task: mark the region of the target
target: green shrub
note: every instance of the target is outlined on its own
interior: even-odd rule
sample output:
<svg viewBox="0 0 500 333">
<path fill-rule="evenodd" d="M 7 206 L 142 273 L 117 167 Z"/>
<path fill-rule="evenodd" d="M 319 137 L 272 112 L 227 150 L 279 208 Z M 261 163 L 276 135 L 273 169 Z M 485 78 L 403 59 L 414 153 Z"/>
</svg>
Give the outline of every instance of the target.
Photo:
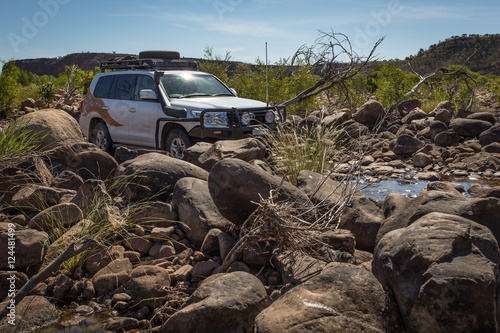
<svg viewBox="0 0 500 333">
<path fill-rule="evenodd" d="M 42 85 L 39 91 L 39 94 L 42 99 L 50 106 L 50 102 L 53 101 L 57 91 L 57 89 L 52 82 L 45 83 L 47 84 Z"/>
<path fill-rule="evenodd" d="M 369 79 L 370 85 L 378 99 L 384 106 L 389 106 L 403 99 L 406 93 L 410 91 L 413 86 L 417 83 L 419 79 L 416 75 L 407 73 L 396 67 L 392 62 L 389 62 L 384 64 L 375 66 L 375 69 L 370 72 Z"/>
</svg>

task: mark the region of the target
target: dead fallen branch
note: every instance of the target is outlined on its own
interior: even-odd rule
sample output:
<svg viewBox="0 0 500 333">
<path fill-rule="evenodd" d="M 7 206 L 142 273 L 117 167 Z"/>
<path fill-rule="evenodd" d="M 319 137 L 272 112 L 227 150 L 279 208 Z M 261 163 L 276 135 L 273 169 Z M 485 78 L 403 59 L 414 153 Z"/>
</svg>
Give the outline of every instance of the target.
<svg viewBox="0 0 500 333">
<path fill-rule="evenodd" d="M 82 237 L 67 247 L 67 249 L 56 258 L 44 269 L 39 273 L 30 279 L 18 292 L 15 297 L 15 304 L 19 304 L 28 293 L 39 283 L 43 281 L 47 278 L 54 272 L 67 260 L 81 253 L 97 243 L 93 239 L 86 237 Z M 5 307 L 0 313 L 0 320 L 4 318 L 7 314 L 9 310 L 7 309 L 8 303 Z"/>
</svg>

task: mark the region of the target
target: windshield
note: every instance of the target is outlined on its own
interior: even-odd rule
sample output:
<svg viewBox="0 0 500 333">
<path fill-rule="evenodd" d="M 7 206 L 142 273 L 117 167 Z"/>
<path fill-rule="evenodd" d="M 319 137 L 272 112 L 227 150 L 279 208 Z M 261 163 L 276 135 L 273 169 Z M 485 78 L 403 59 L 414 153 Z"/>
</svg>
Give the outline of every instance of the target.
<svg viewBox="0 0 500 333">
<path fill-rule="evenodd" d="M 166 74 L 161 77 L 161 81 L 167 93 L 170 98 L 186 98 L 204 96 L 233 96 L 230 90 L 214 77 L 208 74 L 200 73 L 173 73 L 171 74 Z"/>
</svg>

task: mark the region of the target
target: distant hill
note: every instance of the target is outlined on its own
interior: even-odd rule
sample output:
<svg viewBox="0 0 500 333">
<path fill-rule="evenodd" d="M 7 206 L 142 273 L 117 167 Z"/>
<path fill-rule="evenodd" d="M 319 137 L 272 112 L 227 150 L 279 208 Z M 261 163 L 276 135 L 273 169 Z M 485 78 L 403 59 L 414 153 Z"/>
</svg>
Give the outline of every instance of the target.
<svg viewBox="0 0 500 333">
<path fill-rule="evenodd" d="M 116 57 L 129 55 L 127 54 L 103 53 L 74 53 L 62 57 L 54 58 L 45 58 L 33 59 L 15 60 L 15 65 L 19 68 L 33 73 L 39 75 L 50 75 L 57 76 L 64 71 L 65 66 L 74 65 L 78 65 L 81 69 L 88 70 L 92 70 L 96 67 L 99 67 L 101 62 Z"/>
<path fill-rule="evenodd" d="M 439 67 L 447 67 L 451 65 L 461 65 L 477 48 L 477 53 L 468 61 L 466 65 L 470 70 L 484 74 L 491 74 L 500 75 L 500 34 L 492 34 L 490 35 L 470 35 L 454 36 L 436 44 L 430 46 L 427 50 L 421 49 L 417 55 L 408 56 L 405 60 L 394 60 L 395 65 L 407 71 L 409 71 L 407 61 L 411 62 L 413 68 L 419 73 L 424 75 L 429 74 Z M 24 70 L 40 75 L 50 75 L 57 76 L 63 71 L 65 66 L 75 64 L 85 70 L 92 70 L 100 65 L 101 62 L 119 56 L 125 56 L 128 54 L 102 53 L 74 53 L 62 57 L 54 58 L 27 59 L 15 61 L 16 66 Z M 230 62 L 233 68 L 237 62 Z M 194 59 L 201 62 L 206 60 L 198 59 Z"/>
<path fill-rule="evenodd" d="M 461 65 L 468 57 L 472 55 L 475 49 L 477 50 L 476 54 L 465 64 L 471 70 L 483 74 L 491 74 L 500 75 L 500 34 L 491 34 L 489 35 L 470 35 L 454 36 L 443 41 L 437 44 L 432 45 L 426 50 L 420 49 L 417 55 L 408 57 L 404 60 L 395 61 L 395 64 L 402 69 L 409 70 L 407 63 L 409 61 L 416 72 L 423 75 L 429 74 L 440 67 L 447 67 L 451 65 Z"/>
</svg>

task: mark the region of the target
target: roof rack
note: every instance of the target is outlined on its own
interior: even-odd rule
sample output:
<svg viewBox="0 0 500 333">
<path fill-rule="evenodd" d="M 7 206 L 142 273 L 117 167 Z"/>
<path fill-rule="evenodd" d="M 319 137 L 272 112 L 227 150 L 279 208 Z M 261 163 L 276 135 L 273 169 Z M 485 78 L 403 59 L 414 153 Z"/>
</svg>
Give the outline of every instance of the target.
<svg viewBox="0 0 500 333">
<path fill-rule="evenodd" d="M 132 57 L 127 57 L 123 58 L 118 58 L 112 59 L 108 61 L 102 62 L 100 66 L 101 72 L 104 72 L 106 70 L 198 70 L 199 66 L 197 62 L 193 60 L 169 59 L 139 59 Z"/>
</svg>

